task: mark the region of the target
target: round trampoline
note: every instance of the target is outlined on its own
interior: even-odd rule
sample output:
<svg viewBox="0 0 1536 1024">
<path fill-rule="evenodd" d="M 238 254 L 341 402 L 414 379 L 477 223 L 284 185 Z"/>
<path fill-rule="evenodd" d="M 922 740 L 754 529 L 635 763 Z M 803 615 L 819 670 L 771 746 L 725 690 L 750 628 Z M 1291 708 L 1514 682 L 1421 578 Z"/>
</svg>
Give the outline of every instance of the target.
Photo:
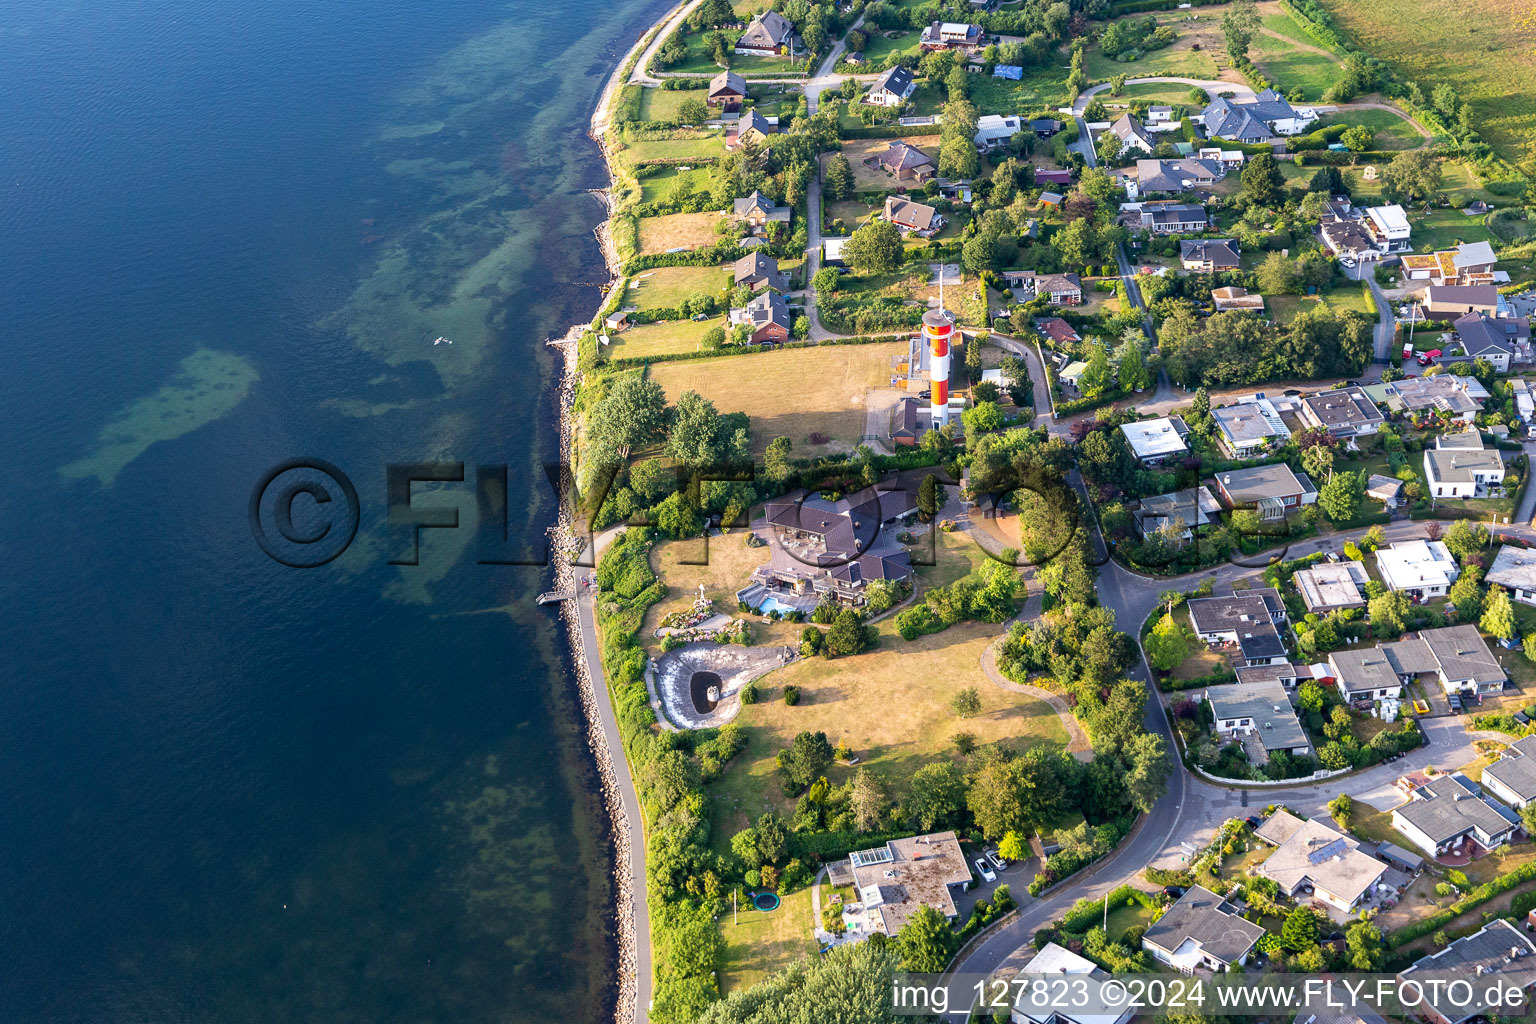
<svg viewBox="0 0 1536 1024">
<path fill-rule="evenodd" d="M 759 892 L 752 895 L 752 903 L 756 910 L 767 912 L 778 909 L 781 901 L 775 892 Z"/>
</svg>

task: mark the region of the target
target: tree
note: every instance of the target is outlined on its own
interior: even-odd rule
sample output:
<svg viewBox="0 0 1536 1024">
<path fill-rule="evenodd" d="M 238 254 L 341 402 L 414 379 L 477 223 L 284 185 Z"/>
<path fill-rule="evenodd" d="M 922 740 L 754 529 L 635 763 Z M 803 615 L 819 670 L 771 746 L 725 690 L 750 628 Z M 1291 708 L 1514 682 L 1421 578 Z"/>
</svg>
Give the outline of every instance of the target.
<svg viewBox="0 0 1536 1024">
<path fill-rule="evenodd" d="M 1241 204 L 1268 208 L 1278 204 L 1285 181 L 1284 176 L 1271 153 L 1265 152 L 1250 157 L 1241 174 L 1241 186 L 1238 199 Z M 1237 0 L 1241 4 L 1247 0 Z"/>
<path fill-rule="evenodd" d="M 801 731 L 794 739 L 790 747 L 780 751 L 776 758 L 776 769 L 787 792 L 791 794 L 801 792 L 826 772 L 833 760 L 833 751 L 824 732 Z"/>
<path fill-rule="evenodd" d="M 678 109 L 678 117 L 679 123 L 687 125 L 699 125 L 708 118 L 708 110 L 704 101 L 691 96 L 680 103 Z"/>
<path fill-rule="evenodd" d="M 703 530 L 704 523 L 698 509 L 683 492 L 673 492 L 652 510 L 656 526 L 661 532 L 675 539 L 681 539 L 697 535 Z"/>
<path fill-rule="evenodd" d="M 1189 652 L 1189 640 L 1186 628 L 1176 621 L 1172 615 L 1164 613 L 1143 644 L 1147 657 L 1153 667 L 1161 671 L 1171 671 L 1187 657 Z"/>
<path fill-rule="evenodd" d="M 864 832 L 874 831 L 879 825 L 884 815 L 886 806 L 886 796 L 878 778 L 866 768 L 859 768 L 851 782 L 849 793 L 849 809 L 853 815 L 855 827 Z"/>
<path fill-rule="evenodd" d="M 1368 616 L 1374 633 L 1378 639 L 1387 637 L 1396 638 L 1405 630 L 1409 606 L 1406 596 L 1400 591 L 1385 592 L 1368 600 Z"/>
<path fill-rule="evenodd" d="M 1304 448 L 1301 454 L 1302 468 L 1314 479 L 1326 479 L 1334 464 L 1334 454 L 1331 447 L 1319 444 Z"/>
<path fill-rule="evenodd" d="M 775 482 L 785 481 L 793 474 L 794 470 L 790 462 L 792 443 L 789 437 L 781 435 L 773 439 L 766 448 L 764 456 L 765 472 L 768 478 Z"/>
<path fill-rule="evenodd" d="M 925 522 L 931 522 L 936 516 L 939 510 L 944 504 L 944 493 L 940 479 L 934 474 L 927 474 L 920 484 L 916 501 L 917 511 L 921 520 Z"/>
<path fill-rule="evenodd" d="M 1257 270 L 1259 289 L 1265 294 L 1289 294 L 1301 291 L 1296 268 L 1291 259 L 1279 252 L 1272 252 L 1266 257 Z"/>
<path fill-rule="evenodd" d="M 1536 834 L 1536 800 L 1525 804 L 1520 810 L 1522 825 L 1528 835 Z"/>
<path fill-rule="evenodd" d="M 984 836 L 990 839 L 999 838 L 1011 830 L 1026 831 L 1029 826 L 1018 783 L 1016 763 L 1008 761 L 994 761 L 982 767 L 969 784 L 966 795 L 966 805 Z"/>
<path fill-rule="evenodd" d="M 965 786 L 955 765 L 946 761 L 927 764 L 917 770 L 907 784 L 903 807 L 903 812 L 908 821 L 927 831 L 955 820 L 965 805 Z"/>
<path fill-rule="evenodd" d="M 1250 0 L 1237 0 L 1229 6 L 1222 19 L 1222 26 L 1228 54 L 1234 63 L 1241 63 L 1246 61 L 1252 39 L 1259 31 L 1260 23 L 1255 4 Z"/>
<path fill-rule="evenodd" d="M 905 970 L 924 973 L 937 973 L 944 970 L 955 950 L 956 937 L 942 913 L 930 905 L 924 904 L 903 925 L 896 938 L 896 945 L 901 957 L 901 965 Z"/>
<path fill-rule="evenodd" d="M 1320 685 L 1314 681 L 1309 680 L 1298 688 L 1297 697 L 1298 706 L 1307 711 L 1321 711 L 1327 700 L 1326 693 Z"/>
<path fill-rule="evenodd" d="M 1478 567 L 1472 566 L 1464 570 L 1450 589 L 1448 596 L 1451 603 L 1455 608 L 1459 619 L 1463 622 L 1471 622 L 1478 618 L 1483 608 L 1483 594 L 1481 586 L 1482 570 Z"/>
<path fill-rule="evenodd" d="M 1319 929 L 1315 913 L 1309 906 L 1298 906 L 1288 916 L 1283 926 L 1281 936 L 1282 945 L 1289 951 L 1299 953 L 1317 946 Z"/>
<path fill-rule="evenodd" d="M 851 165 L 845 156 L 840 153 L 833 156 L 827 161 L 824 172 L 823 191 L 827 197 L 836 200 L 845 200 L 852 194 L 854 181 Z"/>
<path fill-rule="evenodd" d="M 1126 763 L 1125 785 L 1132 804 L 1138 811 L 1149 812 L 1166 791 L 1167 780 L 1173 769 L 1173 761 L 1162 737 L 1152 733 L 1138 732 L 1122 748 L 1121 753 Z M 1140 730 L 1139 716 L 1133 728 Z"/>
<path fill-rule="evenodd" d="M 1008 831 L 998 843 L 998 854 L 1007 861 L 1021 861 L 1027 859 L 1030 853 L 1028 845 L 1021 834 L 1016 831 Z"/>
<path fill-rule="evenodd" d="M 1350 926 L 1346 931 L 1346 947 L 1351 965 L 1357 972 L 1373 972 L 1382 970 L 1384 958 L 1381 932 L 1372 923 L 1361 921 Z"/>
<path fill-rule="evenodd" d="M 1460 561 L 1465 563 L 1485 549 L 1489 542 L 1489 532 L 1484 525 L 1467 520 L 1456 520 L 1445 533 L 1443 541 L 1452 554 Z"/>
<path fill-rule="evenodd" d="M 1501 587 L 1496 585 L 1490 588 L 1479 624 L 1482 630 L 1497 638 L 1512 638 L 1515 634 L 1516 626 L 1511 602 L 1508 593 Z"/>
<path fill-rule="evenodd" d="M 992 268 L 995 258 L 995 237 L 987 234 L 977 234 L 965 242 L 962 248 L 962 262 L 967 270 L 977 275 Z"/>
<path fill-rule="evenodd" d="M 1439 191 L 1441 180 L 1441 167 L 1439 161 L 1427 150 L 1409 150 L 1396 155 L 1381 173 L 1384 191 L 1393 197 L 1427 199 Z"/>
<path fill-rule="evenodd" d="M 901 265 L 903 257 L 903 247 L 900 234 L 894 225 L 885 220 L 873 220 L 853 232 L 843 247 L 843 259 L 859 274 L 890 273 Z"/>
<path fill-rule="evenodd" d="M 1070 267 L 1081 267 L 1089 261 L 1095 250 L 1097 244 L 1092 221 L 1086 217 L 1071 222 L 1051 236 L 1050 245 L 1056 251 L 1064 265 Z"/>
<path fill-rule="evenodd" d="M 1079 389 L 1085 398 L 1096 398 L 1107 390 L 1111 383 L 1111 372 L 1107 348 L 1102 342 L 1093 344 L 1087 364 L 1079 379 Z"/>
<path fill-rule="evenodd" d="M 1335 524 L 1352 520 L 1357 513 L 1364 493 L 1364 485 L 1361 475 L 1345 471 L 1338 471 L 1319 489 L 1317 504 Z"/>
<path fill-rule="evenodd" d="M 1374 141 L 1374 130 L 1358 124 L 1347 129 L 1342 134 L 1340 140 L 1350 151 L 1357 153 L 1362 152 L 1370 149 Z"/>
<path fill-rule="evenodd" d="M 646 445 L 655 440 L 665 423 L 667 410 L 665 393 L 656 380 L 636 374 L 625 374 L 619 378 L 592 410 L 588 422 L 589 449 L 596 465 L 611 464 L 622 461 L 630 449 Z"/>
<path fill-rule="evenodd" d="M 731 452 L 731 439 L 718 411 L 712 402 L 690 389 L 679 396 L 673 412 L 672 422 L 667 438 L 666 452 L 684 466 L 695 467 L 724 464 L 732 454 L 744 454 Z"/>
<path fill-rule="evenodd" d="M 957 692 L 951 702 L 951 708 L 959 718 L 966 719 L 979 713 L 981 709 L 981 702 L 977 688 L 973 687 L 966 687 Z"/>
<path fill-rule="evenodd" d="M 1342 829 L 1348 829 L 1352 813 L 1352 799 L 1348 793 L 1340 793 L 1335 799 L 1329 802 L 1327 806 L 1330 814 Z"/>
<path fill-rule="evenodd" d="M 1121 387 L 1134 391 L 1141 391 L 1151 385 L 1151 378 L 1144 361 L 1139 332 L 1135 332 L 1138 336 L 1123 343 L 1118 352 L 1117 369 L 1118 380 Z"/>
<path fill-rule="evenodd" d="M 812 1021 L 829 1019 L 829 1007 L 835 1007 L 835 1020 L 853 1022 L 889 1021 L 893 970 L 897 968 L 898 944 L 874 940 L 837 946 L 821 958 L 802 958 L 750 987 L 738 988 L 723 1000 L 709 1003 L 695 1019 L 694 1014 L 671 1017 L 667 1020 L 694 1020 L 696 1024 L 765 1024 L 782 1021 Z"/>
<path fill-rule="evenodd" d="M 828 658 L 860 653 L 867 647 L 869 640 L 868 633 L 856 612 L 851 609 L 845 609 L 838 613 L 826 635 L 824 652 Z"/>
<path fill-rule="evenodd" d="M 976 402 L 973 407 L 962 412 L 962 421 L 967 439 L 974 439 L 985 433 L 993 432 L 1002 428 L 1006 420 L 996 402 Z"/>
</svg>

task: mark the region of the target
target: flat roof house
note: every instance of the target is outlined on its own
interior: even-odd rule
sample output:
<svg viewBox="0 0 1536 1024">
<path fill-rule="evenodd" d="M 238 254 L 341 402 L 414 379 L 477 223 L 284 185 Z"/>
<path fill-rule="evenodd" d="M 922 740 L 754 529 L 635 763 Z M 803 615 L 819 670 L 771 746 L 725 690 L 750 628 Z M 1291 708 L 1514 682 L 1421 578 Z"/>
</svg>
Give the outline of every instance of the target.
<svg viewBox="0 0 1536 1024">
<path fill-rule="evenodd" d="M 1220 445 L 1233 458 L 1249 458 L 1269 448 L 1271 444 L 1283 444 L 1292 434 L 1270 399 L 1258 399 L 1253 401 L 1213 409 L 1211 415 L 1220 435 Z"/>
<path fill-rule="evenodd" d="M 1230 311 L 1243 311 L 1254 312 L 1262 315 L 1265 309 L 1265 299 L 1260 293 L 1250 293 L 1247 289 L 1240 286 L 1228 286 L 1211 290 L 1211 294 L 1214 307 L 1217 312 Z"/>
<path fill-rule="evenodd" d="M 1437 498 L 1471 498 L 1484 496 L 1501 487 L 1505 474 L 1505 465 L 1498 450 L 1483 449 L 1480 435 L 1474 430 L 1455 436 L 1455 441 L 1443 435 L 1437 438 L 1436 448 L 1426 448 L 1422 456 L 1428 493 Z"/>
<path fill-rule="evenodd" d="M 972 138 L 978 149 L 984 152 L 988 152 L 1008 144 L 1014 135 L 1025 128 L 1024 123 L 1019 116 L 988 114 L 978 117 L 976 134 Z"/>
<path fill-rule="evenodd" d="M 1219 493 L 1229 508 L 1256 506 L 1263 520 L 1283 519 L 1289 511 L 1317 501 L 1317 489 L 1305 474 L 1297 474 L 1285 463 L 1220 472 L 1215 479 Z"/>
<path fill-rule="evenodd" d="M 957 888 L 962 891 L 973 879 L 954 831 L 947 831 L 889 841 L 883 846 L 851 853 L 849 859 L 867 934 L 877 931 L 893 937 L 920 907 L 931 906 L 950 920 L 958 916 L 953 894 Z"/>
<path fill-rule="evenodd" d="M 1470 781 L 1458 773 L 1440 776 L 1412 790 L 1408 801 L 1392 811 L 1393 827 L 1431 857 L 1495 849 L 1510 841 L 1521 824 L 1518 815 L 1486 798 Z"/>
<path fill-rule="evenodd" d="M 1460 575 L 1460 568 L 1444 543 L 1437 540 L 1420 539 L 1394 543 L 1377 551 L 1378 570 L 1387 589 L 1403 591 L 1418 600 L 1446 594 Z"/>
<path fill-rule="evenodd" d="M 922 31 L 919 42 L 921 50 L 956 49 L 969 49 L 977 47 L 981 44 L 983 34 L 980 26 L 972 24 L 934 21 Z"/>
<path fill-rule="evenodd" d="M 1346 387 L 1322 392 L 1302 399 L 1299 411 L 1301 419 L 1310 426 L 1325 429 L 1332 435 L 1341 438 L 1376 434 L 1386 417 L 1360 387 Z"/>
<path fill-rule="evenodd" d="M 1415 638 L 1380 645 L 1402 675 L 1436 675 L 1446 693 L 1482 694 L 1500 692 L 1508 676 L 1473 624 L 1463 624 L 1423 631 Z"/>
<path fill-rule="evenodd" d="M 1134 1008 L 1128 1008 L 1119 1013 L 1094 1014 L 1080 1010 L 1066 1011 L 1040 1007 L 1029 987 L 1021 987 L 1011 1012 L 1011 1024 L 1125 1024 L 1135 1013 Z M 1049 942 L 1023 967 L 1026 973 L 1057 976 L 1084 975 L 1096 978 L 1107 978 L 1109 974 L 1090 961 L 1053 942 Z"/>
<path fill-rule="evenodd" d="M 1383 253 L 1403 252 L 1411 248 L 1410 239 L 1411 228 L 1403 206 L 1396 204 L 1366 208 L 1362 224 L 1378 250 Z"/>
<path fill-rule="evenodd" d="M 1186 542 L 1192 538 L 1194 530 L 1213 521 L 1221 510 L 1221 505 L 1206 487 L 1201 486 L 1141 499 L 1131 513 L 1140 535 L 1145 539 L 1160 530 L 1172 529 L 1175 524 L 1180 524 L 1179 539 Z"/>
<path fill-rule="evenodd" d="M 1414 417 L 1424 414 L 1444 415 L 1453 422 L 1471 423 L 1489 395 L 1487 389 L 1473 377 L 1440 373 L 1432 375 L 1393 381 L 1386 386 L 1385 403 L 1391 411 Z"/>
<path fill-rule="evenodd" d="M 1398 980 L 1420 982 L 1426 1000 L 1413 1011 L 1433 1024 L 1460 1024 L 1479 1016 L 1497 1016 L 1501 1019 L 1510 1013 L 1509 1006 L 1490 1005 L 1487 992 L 1494 987 L 1524 991 L 1536 983 L 1536 944 L 1510 921 L 1501 918 L 1491 921 L 1476 933 L 1456 940 L 1438 952 L 1422 958 L 1397 976 Z M 1474 982 L 1463 993 L 1460 986 L 1451 988 L 1450 981 Z M 1438 979 L 1442 985 L 1429 984 Z"/>
<path fill-rule="evenodd" d="M 930 237 L 943 228 L 946 222 L 945 218 L 937 213 L 934 207 L 889 195 L 885 201 L 883 216 L 903 234 L 915 234 L 921 237 Z"/>
<path fill-rule="evenodd" d="M 1204 886 L 1196 885 L 1186 891 L 1143 935 L 1142 945 L 1154 958 L 1187 974 L 1201 968 L 1216 971 L 1226 971 L 1234 965 L 1244 964 L 1250 951 L 1264 933 L 1264 928 L 1240 917 L 1233 906 Z"/>
<path fill-rule="evenodd" d="M 1180 245 L 1180 258 L 1183 269 L 1197 272 L 1210 273 L 1237 269 L 1240 265 L 1237 245 L 1232 239 L 1217 239 L 1215 240 L 1181 240 Z"/>
<path fill-rule="evenodd" d="M 1124 424 L 1120 428 L 1132 451 L 1143 465 L 1152 466 L 1161 464 L 1170 457 L 1180 455 L 1188 451 L 1186 439 L 1189 429 L 1181 417 L 1176 416 Z"/>
<path fill-rule="evenodd" d="M 1380 881 L 1389 866 L 1366 851 L 1357 840 L 1322 822 L 1300 818 L 1287 810 L 1279 809 L 1255 831 L 1256 837 L 1275 846 L 1274 852 L 1257 867 L 1257 874 L 1274 880 L 1288 897 L 1296 900 L 1310 895 L 1346 912 L 1353 911 Z"/>
<path fill-rule="evenodd" d="M 761 13 L 752 19 L 742 36 L 738 38 L 734 47 L 735 53 L 743 55 L 772 56 L 791 52 L 794 32 L 792 24 L 778 12 L 770 10 Z"/>
<path fill-rule="evenodd" d="M 1481 241 L 1473 243 L 1461 243 L 1454 249 L 1438 251 L 1428 255 L 1403 255 L 1402 262 L 1406 278 L 1415 281 L 1426 281 L 1434 285 L 1456 285 L 1493 284 L 1492 274 L 1497 258 L 1490 242 Z"/>
<path fill-rule="evenodd" d="M 1519 810 L 1536 798 L 1536 736 L 1526 736 L 1507 747 L 1494 762 L 1484 769 L 1481 781 L 1483 788 L 1499 799 Z"/>
<path fill-rule="evenodd" d="M 1505 543 L 1499 550 L 1485 578 L 1486 582 L 1504 587 L 1509 591 L 1512 599 L 1528 605 L 1536 606 L 1536 551 Z"/>
<path fill-rule="evenodd" d="M 1319 614 L 1366 607 L 1364 588 L 1369 579 L 1363 563 L 1358 561 L 1346 561 L 1337 563 L 1323 562 L 1295 572 L 1293 578 L 1307 611 Z"/>
<path fill-rule="evenodd" d="M 885 107 L 896 107 L 910 98 L 916 87 L 915 79 L 910 69 L 897 65 L 881 73 L 874 81 L 863 99 L 863 103 Z"/>
</svg>

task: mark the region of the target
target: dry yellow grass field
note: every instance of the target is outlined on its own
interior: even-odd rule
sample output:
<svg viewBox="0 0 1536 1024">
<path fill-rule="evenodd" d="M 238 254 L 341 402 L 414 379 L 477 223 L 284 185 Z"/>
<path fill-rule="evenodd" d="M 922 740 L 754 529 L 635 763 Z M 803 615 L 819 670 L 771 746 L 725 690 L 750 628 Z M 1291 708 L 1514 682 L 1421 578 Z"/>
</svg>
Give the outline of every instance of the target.
<svg viewBox="0 0 1536 1024">
<path fill-rule="evenodd" d="M 721 412 L 745 412 L 751 417 L 754 451 L 761 453 L 775 436 L 789 436 L 798 455 L 852 447 L 864 432 L 866 391 L 889 383 L 891 357 L 907 351 L 903 342 L 864 345 L 825 346 L 692 361 L 657 364 L 649 371 L 673 402 L 683 391 L 691 389 L 710 399 Z M 828 445 L 811 445 L 809 438 L 816 431 L 832 439 Z"/>
<path fill-rule="evenodd" d="M 901 184 L 890 174 L 878 166 L 872 168 L 865 165 L 864 161 L 886 150 L 892 142 L 901 141 L 917 148 L 936 162 L 938 158 L 940 137 L 936 135 L 915 135 L 897 139 L 855 140 L 844 143 L 844 154 L 853 167 L 856 188 L 892 188 Z"/>
<path fill-rule="evenodd" d="M 718 237 L 715 232 L 715 225 L 719 218 L 719 213 L 684 213 L 642 218 L 639 222 L 639 245 L 641 254 L 661 253 L 674 248 L 695 248 L 713 243 Z"/>
<path fill-rule="evenodd" d="M 605 350 L 611 358 L 633 358 L 698 351 L 702 337 L 710 326 L 724 326 L 724 317 L 715 317 L 707 321 L 676 320 L 633 326 L 610 336 L 610 343 Z"/>
</svg>

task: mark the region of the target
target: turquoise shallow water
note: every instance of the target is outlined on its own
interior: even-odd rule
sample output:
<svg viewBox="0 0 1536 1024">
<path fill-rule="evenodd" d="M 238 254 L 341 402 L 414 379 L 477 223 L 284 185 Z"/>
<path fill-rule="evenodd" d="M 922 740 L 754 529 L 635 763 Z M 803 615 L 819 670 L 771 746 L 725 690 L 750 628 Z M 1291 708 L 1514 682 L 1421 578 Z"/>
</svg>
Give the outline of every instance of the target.
<svg viewBox="0 0 1536 1024">
<path fill-rule="evenodd" d="M 604 171 L 584 126 L 607 72 L 662 4 L 649 0 L 411 4 L 384 0 L 234 5 L 195 0 L 20 0 L 0 8 L 0 196 L 1 425 L 12 465 L 0 501 L 6 563 L 0 595 L 0 1020 L 32 1022 L 527 1021 L 600 1019 L 614 996 L 607 843 L 556 619 L 532 605 L 548 570 L 476 564 L 474 468 L 506 464 L 514 535 L 535 539 L 554 512 L 538 463 L 555 457 L 554 361 L 542 341 L 594 310 L 603 269 L 593 235 Z M 360 505 L 357 540 L 335 561 L 307 571 L 276 564 L 253 541 L 246 508 L 253 485 L 273 465 L 303 455 L 331 461 L 354 480 Z M 384 520 L 386 463 L 462 459 L 470 483 L 446 486 L 424 500 L 460 505 L 463 529 L 426 531 L 419 566 L 400 566 Z M 314 527 L 322 510 L 299 502 L 298 527 Z"/>
</svg>

